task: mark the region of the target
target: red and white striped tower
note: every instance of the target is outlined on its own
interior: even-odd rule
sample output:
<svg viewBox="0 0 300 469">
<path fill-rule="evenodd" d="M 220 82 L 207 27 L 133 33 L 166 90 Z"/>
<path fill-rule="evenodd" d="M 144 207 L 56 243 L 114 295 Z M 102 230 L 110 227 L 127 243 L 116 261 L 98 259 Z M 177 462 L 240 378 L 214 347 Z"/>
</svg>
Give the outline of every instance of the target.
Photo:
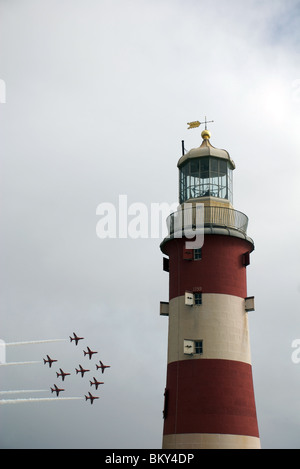
<svg viewBox="0 0 300 469">
<path fill-rule="evenodd" d="M 169 303 L 161 302 L 160 313 L 169 317 L 167 378 L 165 391 L 163 449 L 213 449 L 218 448 L 255 449 L 260 448 L 253 384 L 248 325 L 248 311 L 254 310 L 254 297 L 247 297 L 246 268 L 250 261 L 250 254 L 254 249 L 253 240 L 247 236 L 248 217 L 232 208 L 232 174 L 235 165 L 228 152 L 213 147 L 210 142 L 210 131 L 204 130 L 201 135 L 203 139 L 201 146 L 183 155 L 178 162 L 179 174 L 179 210 L 169 218 L 169 234 L 161 244 L 161 250 L 168 257 L 164 258 L 164 269 L 169 272 Z M 174 222 L 180 210 L 192 211 L 186 219 L 193 219 L 193 229 L 197 229 L 195 222 L 196 203 L 204 203 L 204 242 L 202 248 L 187 249 L 184 234 L 179 232 L 183 227 Z"/>
</svg>

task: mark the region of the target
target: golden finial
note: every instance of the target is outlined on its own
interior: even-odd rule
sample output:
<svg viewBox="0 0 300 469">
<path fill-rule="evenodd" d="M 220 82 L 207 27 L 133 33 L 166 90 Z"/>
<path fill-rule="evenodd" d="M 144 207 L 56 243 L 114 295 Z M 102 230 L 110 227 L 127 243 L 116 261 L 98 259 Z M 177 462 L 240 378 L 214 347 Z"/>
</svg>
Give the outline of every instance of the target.
<svg viewBox="0 0 300 469">
<path fill-rule="evenodd" d="M 211 133 L 206 129 L 207 130 L 203 130 L 201 134 L 201 137 L 204 139 L 202 140 L 206 140 L 210 139 L 211 135 Z"/>
</svg>

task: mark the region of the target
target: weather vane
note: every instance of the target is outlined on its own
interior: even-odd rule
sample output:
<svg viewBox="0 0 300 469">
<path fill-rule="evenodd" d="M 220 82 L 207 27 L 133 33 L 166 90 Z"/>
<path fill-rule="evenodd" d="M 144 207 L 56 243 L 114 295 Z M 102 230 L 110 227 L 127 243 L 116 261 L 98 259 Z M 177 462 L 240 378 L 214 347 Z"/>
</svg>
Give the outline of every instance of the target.
<svg viewBox="0 0 300 469">
<path fill-rule="evenodd" d="M 190 129 L 198 127 L 202 124 L 205 124 L 205 130 L 207 130 L 207 123 L 214 122 L 213 120 L 209 121 L 208 122 L 205 115 L 205 120 L 204 122 L 196 121 L 190 122 L 186 124 L 189 125 L 188 129 Z"/>
</svg>

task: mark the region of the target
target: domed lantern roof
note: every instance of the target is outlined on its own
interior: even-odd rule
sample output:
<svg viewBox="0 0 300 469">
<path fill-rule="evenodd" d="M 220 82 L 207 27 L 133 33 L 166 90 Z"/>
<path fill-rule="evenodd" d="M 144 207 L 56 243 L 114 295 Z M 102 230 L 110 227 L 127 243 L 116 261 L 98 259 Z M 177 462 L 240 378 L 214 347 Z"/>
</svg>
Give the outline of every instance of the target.
<svg viewBox="0 0 300 469">
<path fill-rule="evenodd" d="M 194 158 L 199 158 L 207 156 L 211 156 L 228 160 L 230 163 L 233 170 L 236 167 L 234 162 L 227 151 L 223 149 L 219 149 L 211 145 L 210 141 L 211 133 L 207 130 L 203 130 L 201 134 L 203 141 L 201 145 L 197 148 L 192 149 L 185 154 L 179 159 L 178 164 L 179 169 L 187 160 Z"/>
</svg>

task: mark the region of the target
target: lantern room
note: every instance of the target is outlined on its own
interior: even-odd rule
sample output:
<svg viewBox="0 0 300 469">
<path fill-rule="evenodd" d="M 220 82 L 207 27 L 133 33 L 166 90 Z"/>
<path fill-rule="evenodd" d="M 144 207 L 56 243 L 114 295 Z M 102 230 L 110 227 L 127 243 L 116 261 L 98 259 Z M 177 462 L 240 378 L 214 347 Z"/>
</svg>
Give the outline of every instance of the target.
<svg viewBox="0 0 300 469">
<path fill-rule="evenodd" d="M 210 144 L 210 131 L 204 130 L 201 135 L 203 139 L 201 146 L 188 152 L 181 157 L 178 163 L 179 173 L 179 199 L 180 205 L 191 199 L 200 199 L 204 204 L 221 203 L 223 204 L 227 202 L 228 206 L 232 206 L 233 200 L 233 172 L 235 165 L 229 154 L 226 150 L 217 149 Z"/>
</svg>

